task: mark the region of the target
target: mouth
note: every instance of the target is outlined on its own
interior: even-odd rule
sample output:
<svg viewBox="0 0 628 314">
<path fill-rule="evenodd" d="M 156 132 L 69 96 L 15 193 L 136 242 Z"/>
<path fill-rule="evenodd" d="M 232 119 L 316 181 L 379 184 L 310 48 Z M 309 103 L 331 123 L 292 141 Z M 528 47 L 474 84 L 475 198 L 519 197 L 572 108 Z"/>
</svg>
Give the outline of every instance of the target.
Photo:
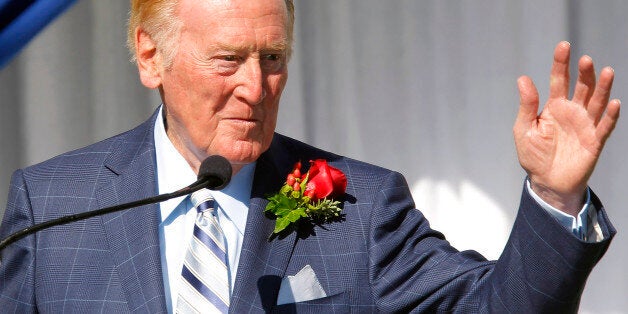
<svg viewBox="0 0 628 314">
<path fill-rule="evenodd" d="M 232 123 L 245 126 L 253 126 L 261 123 L 262 122 L 258 119 L 250 118 L 227 118 L 223 119 L 225 122 Z"/>
<path fill-rule="evenodd" d="M 224 120 L 231 121 L 235 121 L 252 122 L 259 122 L 259 119 L 253 118 L 248 118 L 230 117 L 226 117 L 228 118 L 223 118 Z"/>
</svg>

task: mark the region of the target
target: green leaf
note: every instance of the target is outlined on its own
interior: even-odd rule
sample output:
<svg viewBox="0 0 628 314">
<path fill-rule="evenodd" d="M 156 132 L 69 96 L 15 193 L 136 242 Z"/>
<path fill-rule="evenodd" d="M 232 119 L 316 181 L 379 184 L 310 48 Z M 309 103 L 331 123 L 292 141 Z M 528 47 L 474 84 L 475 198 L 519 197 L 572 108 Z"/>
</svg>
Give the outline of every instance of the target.
<svg viewBox="0 0 628 314">
<path fill-rule="evenodd" d="M 292 212 L 296 213 L 294 214 L 298 214 L 302 217 L 307 217 L 307 215 L 306 208 L 304 207 L 300 207 Z"/>
<path fill-rule="evenodd" d="M 276 216 L 280 217 L 284 217 L 291 213 L 293 211 L 287 208 L 279 208 L 274 212 Z"/>
<path fill-rule="evenodd" d="M 276 221 L 275 228 L 273 232 L 274 233 L 278 233 L 282 231 L 289 226 L 291 222 L 288 219 L 284 218 L 278 218 Z"/>
<path fill-rule="evenodd" d="M 280 206 L 286 209 L 292 210 L 297 207 L 297 202 L 295 199 L 286 197 L 284 197 L 281 199 Z"/>
<path fill-rule="evenodd" d="M 286 216 L 286 220 L 287 219 L 291 222 L 295 222 L 299 220 L 304 215 L 304 211 L 300 210 L 293 210 Z"/>
<path fill-rule="evenodd" d="M 265 211 L 272 212 L 273 212 L 273 214 L 276 209 L 276 202 L 271 201 L 271 202 L 268 203 L 265 209 Z"/>
</svg>

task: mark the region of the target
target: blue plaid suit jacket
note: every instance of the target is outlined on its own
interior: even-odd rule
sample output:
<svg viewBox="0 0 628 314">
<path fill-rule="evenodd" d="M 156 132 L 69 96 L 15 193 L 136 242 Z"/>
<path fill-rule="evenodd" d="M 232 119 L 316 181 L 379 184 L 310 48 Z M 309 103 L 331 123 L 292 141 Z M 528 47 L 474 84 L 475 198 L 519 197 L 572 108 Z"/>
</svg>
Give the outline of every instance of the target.
<svg viewBox="0 0 628 314">
<path fill-rule="evenodd" d="M 592 197 L 606 240 L 600 243 L 583 243 L 560 225 L 531 199 L 524 189 L 518 215 L 506 248 L 498 261 L 488 261 L 474 251 L 459 252 L 450 246 L 441 233 L 432 230 L 423 215 L 415 208 L 406 182 L 400 174 L 320 150 L 276 133 L 270 149 L 258 159 L 239 268 L 231 302 L 230 312 L 326 313 L 331 312 L 456 312 L 467 313 L 490 312 L 576 312 L 587 275 L 604 253 L 614 232 L 598 199 Z M 159 213 L 157 205 L 151 205 L 47 229 L 18 241 L 1 252 L 0 281 L 0 311 L 4 313 L 127 313 L 161 313 L 166 311 L 160 260 L 158 231 Z M 130 131 L 82 149 L 64 154 L 40 164 L 17 171 L 13 175 L 6 212 L 0 232 L 2 238 L 22 228 L 65 215 L 91 210 L 156 195 L 155 157 L 153 138 L 154 115 L 150 120 Z M 267 195 L 277 191 L 294 163 L 322 157 L 347 174 L 348 184 L 343 206 L 344 220 L 269 239 L 275 222 L 263 215 Z M 311 265 L 328 297 L 320 299 L 276 306 L 281 278 L 296 273 L 306 265 Z"/>
</svg>

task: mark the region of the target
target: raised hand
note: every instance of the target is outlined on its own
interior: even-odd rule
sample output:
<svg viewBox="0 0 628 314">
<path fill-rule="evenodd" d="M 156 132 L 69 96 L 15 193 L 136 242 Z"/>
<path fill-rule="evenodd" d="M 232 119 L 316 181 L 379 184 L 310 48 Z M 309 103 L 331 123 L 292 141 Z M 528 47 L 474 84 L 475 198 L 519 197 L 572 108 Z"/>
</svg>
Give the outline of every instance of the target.
<svg viewBox="0 0 628 314">
<path fill-rule="evenodd" d="M 529 176 L 532 188 L 541 198 L 554 207 L 575 216 L 582 207 L 588 180 L 592 173 L 606 141 L 614 128 L 619 117 L 620 101 L 616 99 L 609 101 L 614 74 L 613 68 L 607 67 L 603 68 L 597 83 L 592 59 L 588 56 L 581 57 L 578 64 L 579 72 L 572 99 L 568 99 L 570 78 L 569 73 L 570 45 L 566 42 L 560 42 L 556 47 L 554 53 L 554 61 L 551 69 L 549 98 L 540 114 L 538 114 L 539 104 L 538 91 L 529 77 L 523 76 L 518 79 L 518 87 L 520 95 L 520 107 L 513 129 L 519 161 Z"/>
</svg>

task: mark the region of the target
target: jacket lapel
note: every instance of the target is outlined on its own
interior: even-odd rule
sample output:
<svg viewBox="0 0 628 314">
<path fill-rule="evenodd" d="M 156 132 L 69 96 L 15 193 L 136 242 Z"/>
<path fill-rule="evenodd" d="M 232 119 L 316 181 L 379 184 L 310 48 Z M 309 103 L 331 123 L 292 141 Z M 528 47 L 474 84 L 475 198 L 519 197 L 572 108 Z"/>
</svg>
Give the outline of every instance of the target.
<svg viewBox="0 0 628 314">
<path fill-rule="evenodd" d="M 272 148 L 262 155 L 257 162 L 246 227 L 238 270 L 229 312 L 236 313 L 247 312 L 253 308 L 258 308 L 262 307 L 267 311 L 275 305 L 281 281 L 284 276 L 286 269 L 296 243 L 296 234 L 293 232 L 282 238 L 278 237 L 268 240 L 274 229 L 275 220 L 265 216 L 264 210 L 268 202 L 265 197 L 277 192 L 285 180 L 285 176 L 294 163 L 290 160 L 290 156 L 283 154 L 278 154 L 277 149 Z"/>
<path fill-rule="evenodd" d="M 161 262 L 158 226 L 160 222 L 158 204 L 153 204 L 105 215 L 101 217 L 110 247 L 111 257 L 118 272 L 123 290 L 126 295 L 130 310 L 155 313 L 166 310 Z M 106 171 L 111 171 L 114 179 L 103 184 L 97 193 L 97 199 L 101 208 L 129 202 L 156 195 L 155 159 L 153 129 L 155 114 L 150 120 L 120 138 L 105 163 Z"/>
</svg>

